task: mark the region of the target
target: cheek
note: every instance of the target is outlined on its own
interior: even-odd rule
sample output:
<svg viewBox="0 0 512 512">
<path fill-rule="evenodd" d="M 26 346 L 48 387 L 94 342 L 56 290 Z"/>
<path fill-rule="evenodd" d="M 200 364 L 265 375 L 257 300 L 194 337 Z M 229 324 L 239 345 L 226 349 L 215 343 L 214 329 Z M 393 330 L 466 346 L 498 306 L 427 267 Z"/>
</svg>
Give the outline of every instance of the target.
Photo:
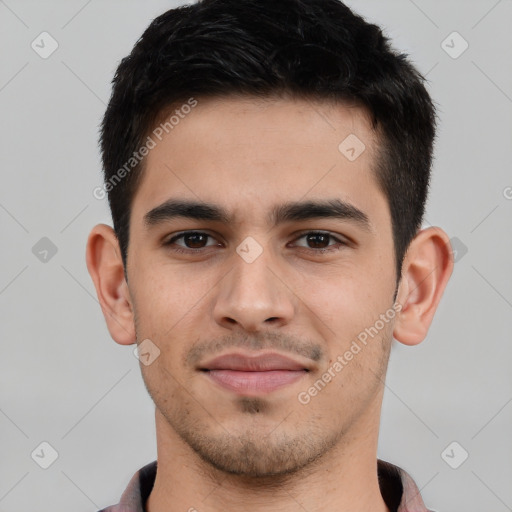
<svg viewBox="0 0 512 512">
<path fill-rule="evenodd" d="M 386 355 L 389 351 L 394 315 L 394 310 L 390 314 L 392 291 L 389 285 L 392 279 L 388 267 L 386 271 L 387 278 L 381 280 L 377 278 L 379 267 L 374 261 L 374 267 L 358 268 L 351 267 L 350 272 L 334 272 L 317 281 L 318 285 L 311 288 L 307 294 L 303 313 L 311 323 L 309 327 L 325 340 L 329 361 L 321 373 L 328 372 L 325 378 L 332 380 L 319 402 L 332 400 L 333 393 L 346 404 L 354 399 L 365 400 L 365 394 L 375 389 L 379 382 L 377 375 L 381 375 Z M 388 313 L 385 323 L 381 319 L 381 315 Z"/>
<path fill-rule="evenodd" d="M 182 318 L 191 313 L 207 289 L 206 284 L 197 279 L 191 279 L 190 275 L 175 268 L 158 267 L 154 265 L 148 265 L 152 269 L 140 273 L 137 277 L 135 284 L 137 309 L 140 325 L 159 332 L 170 329 Z"/>
<path fill-rule="evenodd" d="M 392 276 L 382 276 L 385 269 L 377 266 L 372 267 L 361 261 L 361 266 L 352 265 L 348 267 L 334 269 L 328 272 L 317 273 L 316 276 L 309 275 L 307 280 L 302 283 L 297 294 L 304 302 L 307 307 L 305 313 L 310 318 L 311 312 L 307 312 L 308 308 L 336 334 L 354 334 L 354 330 L 365 326 L 369 321 L 374 322 L 376 318 L 390 306 L 389 301 L 392 290 L 388 287 Z M 390 273 L 387 267 L 386 274 Z"/>
<path fill-rule="evenodd" d="M 165 369 L 173 375 L 181 375 L 180 379 L 186 378 L 183 371 L 183 356 L 189 345 L 197 341 L 201 333 L 207 332 L 205 309 L 212 297 L 205 292 L 213 286 L 206 288 L 207 284 L 204 280 L 192 279 L 190 273 L 180 272 L 175 269 L 157 268 L 154 264 L 151 271 L 146 271 L 139 274 L 134 285 L 134 308 L 137 320 L 136 325 L 137 340 L 151 339 L 161 351 L 157 360 L 160 368 L 152 370 L 151 366 L 143 368 L 147 373 L 148 380 L 153 383 L 168 382 Z M 173 383 L 171 378 L 168 384 L 172 389 Z M 157 380 L 155 372 L 160 372 Z"/>
</svg>

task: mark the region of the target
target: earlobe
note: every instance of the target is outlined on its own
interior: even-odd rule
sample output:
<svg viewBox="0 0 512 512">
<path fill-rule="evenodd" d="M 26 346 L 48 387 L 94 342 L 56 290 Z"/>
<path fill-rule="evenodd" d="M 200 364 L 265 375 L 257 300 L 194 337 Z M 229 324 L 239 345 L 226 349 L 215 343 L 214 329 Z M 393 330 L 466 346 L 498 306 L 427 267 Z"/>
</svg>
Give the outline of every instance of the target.
<svg viewBox="0 0 512 512">
<path fill-rule="evenodd" d="M 407 345 L 416 345 L 425 339 L 440 300 L 453 270 L 453 255 L 448 236 L 443 230 L 437 227 L 430 227 L 420 231 L 412 241 L 405 257 L 402 269 L 402 276 L 396 300 L 403 306 L 396 320 L 393 335 L 400 342 Z"/>
<path fill-rule="evenodd" d="M 124 269 L 117 238 L 112 228 L 104 224 L 99 224 L 92 229 L 87 241 L 86 258 L 87 267 L 95 286 L 97 295 L 111 336 L 119 344 L 128 345 L 136 342 L 133 310 L 130 296 L 124 273 Z"/>
</svg>

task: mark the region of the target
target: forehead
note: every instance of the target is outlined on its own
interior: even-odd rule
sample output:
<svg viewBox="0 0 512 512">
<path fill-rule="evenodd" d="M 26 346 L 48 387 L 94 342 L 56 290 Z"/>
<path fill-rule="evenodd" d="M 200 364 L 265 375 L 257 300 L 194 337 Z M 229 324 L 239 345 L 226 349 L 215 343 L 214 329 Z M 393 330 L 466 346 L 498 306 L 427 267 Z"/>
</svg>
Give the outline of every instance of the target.
<svg viewBox="0 0 512 512">
<path fill-rule="evenodd" d="M 187 108 L 173 116 L 173 122 L 150 134 L 155 143 L 146 158 L 142 179 L 133 201 L 132 216 L 134 220 L 143 218 L 148 211 L 172 197 L 222 205 L 234 222 L 268 223 L 270 209 L 282 203 L 315 198 L 339 199 L 373 215 L 387 214 L 387 202 L 378 187 L 373 170 L 375 166 L 378 140 L 365 111 L 358 107 L 324 102 L 290 99 L 258 99 L 243 97 L 198 99 L 193 109 Z"/>
</svg>

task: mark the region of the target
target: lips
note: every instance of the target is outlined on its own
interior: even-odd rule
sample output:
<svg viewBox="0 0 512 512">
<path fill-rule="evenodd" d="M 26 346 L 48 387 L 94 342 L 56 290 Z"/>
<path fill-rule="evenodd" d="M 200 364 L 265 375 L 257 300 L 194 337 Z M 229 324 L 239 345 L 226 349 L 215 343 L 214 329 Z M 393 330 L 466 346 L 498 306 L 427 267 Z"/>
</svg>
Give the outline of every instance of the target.
<svg viewBox="0 0 512 512">
<path fill-rule="evenodd" d="M 276 353 L 269 353 L 252 356 L 247 356 L 237 353 L 232 353 L 220 356 L 204 364 L 201 369 L 208 370 L 230 370 L 252 372 L 260 372 L 276 370 L 287 370 L 291 371 L 302 370 L 308 370 L 307 366 L 283 355 Z"/>
<path fill-rule="evenodd" d="M 302 378 L 310 371 L 307 365 L 277 353 L 267 353 L 254 356 L 249 356 L 238 353 L 233 353 L 220 356 L 202 365 L 199 369 L 206 373 L 207 377 L 225 389 L 246 395 L 255 395 L 276 390 L 292 383 Z"/>
</svg>

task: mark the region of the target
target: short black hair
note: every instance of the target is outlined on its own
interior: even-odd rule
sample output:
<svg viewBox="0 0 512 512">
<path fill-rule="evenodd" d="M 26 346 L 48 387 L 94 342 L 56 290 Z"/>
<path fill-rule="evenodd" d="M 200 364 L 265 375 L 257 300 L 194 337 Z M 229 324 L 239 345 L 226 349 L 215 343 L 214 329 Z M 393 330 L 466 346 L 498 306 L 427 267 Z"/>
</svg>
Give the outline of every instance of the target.
<svg viewBox="0 0 512 512">
<path fill-rule="evenodd" d="M 141 157 L 140 150 L 163 113 L 202 97 L 226 97 L 240 95 L 262 98 L 286 95 L 296 99 L 323 100 L 360 105 L 371 117 L 372 127 L 379 135 L 378 157 L 374 171 L 379 188 L 387 198 L 391 215 L 395 253 L 397 284 L 400 278 L 403 258 L 410 243 L 421 226 L 429 184 L 436 124 L 435 107 L 424 85 L 425 79 L 409 61 L 406 54 L 397 52 L 379 27 L 366 21 L 338 0 L 201 0 L 196 3 L 169 10 L 154 20 L 136 43 L 131 53 L 120 62 L 113 80 L 113 90 L 101 127 L 101 145 L 105 185 L 126 274 L 131 204 L 144 170 L 145 159 Z"/>
</svg>

